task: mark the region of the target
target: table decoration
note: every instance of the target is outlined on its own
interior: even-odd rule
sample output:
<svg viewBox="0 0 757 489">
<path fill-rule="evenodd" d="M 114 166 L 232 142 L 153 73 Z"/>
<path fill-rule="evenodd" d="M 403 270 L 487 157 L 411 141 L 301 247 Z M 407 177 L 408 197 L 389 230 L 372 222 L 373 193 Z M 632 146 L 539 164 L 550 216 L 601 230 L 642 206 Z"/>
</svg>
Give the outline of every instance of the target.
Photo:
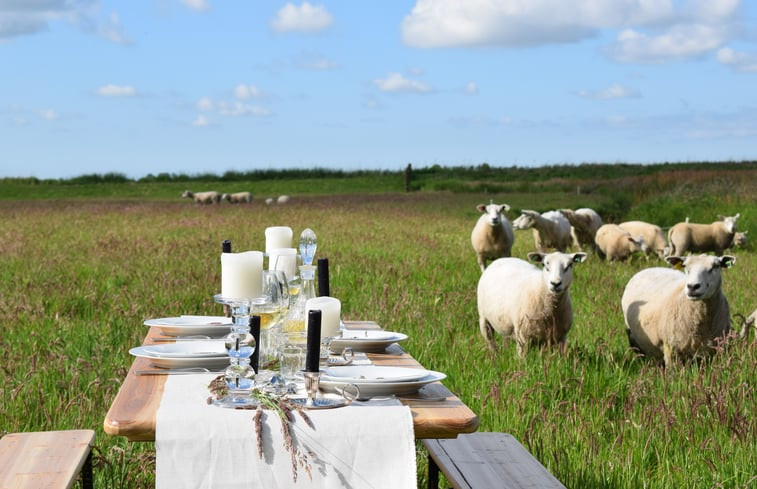
<svg viewBox="0 0 757 489">
<path fill-rule="evenodd" d="M 228 298 L 249 298 L 261 296 L 263 264 L 263 253 L 259 251 L 247 251 L 239 253 L 222 253 L 221 258 L 222 274 L 221 297 Z"/>
<path fill-rule="evenodd" d="M 255 368 L 251 363 L 251 358 L 257 347 L 258 341 L 251 333 L 251 314 L 253 299 L 228 297 L 218 293 L 214 298 L 216 302 L 230 307 L 233 320 L 231 331 L 225 338 L 225 345 L 230 363 L 225 372 L 224 377 L 228 387 L 228 395 L 215 403 L 222 407 L 237 407 L 257 405 L 255 401 L 248 396 L 253 386 L 256 373 Z M 256 320 L 259 335 L 259 315 Z"/>
<path fill-rule="evenodd" d="M 279 248 L 289 248 L 292 246 L 293 230 L 288 226 L 272 226 L 266 228 L 264 233 L 266 238 L 265 249 L 266 254 L 270 254 L 271 250 Z"/>
</svg>

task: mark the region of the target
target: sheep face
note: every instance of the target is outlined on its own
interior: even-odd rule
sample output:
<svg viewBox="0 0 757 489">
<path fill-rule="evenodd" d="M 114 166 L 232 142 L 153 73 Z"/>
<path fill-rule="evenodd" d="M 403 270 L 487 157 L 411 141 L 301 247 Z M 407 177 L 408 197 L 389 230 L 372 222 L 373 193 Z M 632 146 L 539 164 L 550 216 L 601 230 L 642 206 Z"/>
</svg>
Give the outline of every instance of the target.
<svg viewBox="0 0 757 489">
<path fill-rule="evenodd" d="M 529 229 L 534 226 L 535 222 L 534 214 L 537 214 L 533 211 L 523 210 L 521 215 L 516 219 L 512 223 L 514 229 L 523 230 Z"/>
<path fill-rule="evenodd" d="M 192 198 L 193 196 L 192 192 L 188 190 L 187 190 L 183 192 L 181 196 L 183 198 L 188 198 L 186 197 Z"/>
<path fill-rule="evenodd" d="M 476 210 L 478 210 L 487 216 L 486 221 L 491 227 L 495 227 L 500 225 L 502 221 L 502 215 L 510 209 L 509 205 L 505 204 L 498 205 L 498 204 L 491 203 L 487 205 L 483 204 L 478 205 Z"/>
<path fill-rule="evenodd" d="M 677 269 L 683 269 L 686 279 L 685 293 L 687 298 L 692 301 L 707 300 L 720 291 L 722 282 L 721 273 L 721 268 L 729 268 L 733 266 L 735 262 L 735 257 L 728 255 L 720 257 L 702 254 L 698 256 L 691 256 L 684 258 L 675 256 L 667 257 L 666 261 L 672 265 Z"/>
<path fill-rule="evenodd" d="M 542 264 L 542 276 L 546 289 L 553 294 L 560 294 L 567 290 L 572 282 L 573 276 L 573 265 L 577 263 L 583 263 L 587 257 L 586 253 L 581 252 L 570 254 L 566 254 L 559 252 L 555 252 L 548 254 L 536 252 L 528 253 L 529 260 L 533 262 Z"/>
</svg>

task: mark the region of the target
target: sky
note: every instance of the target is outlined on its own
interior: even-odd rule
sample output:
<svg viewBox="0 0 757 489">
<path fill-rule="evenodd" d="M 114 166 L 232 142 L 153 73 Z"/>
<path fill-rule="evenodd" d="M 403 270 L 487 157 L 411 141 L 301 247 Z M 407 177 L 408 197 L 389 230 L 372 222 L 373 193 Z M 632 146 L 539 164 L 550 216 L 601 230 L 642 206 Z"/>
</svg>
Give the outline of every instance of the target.
<svg viewBox="0 0 757 489">
<path fill-rule="evenodd" d="M 192 0 L 0 0 L 0 177 L 60 178 L 116 172 L 133 179 L 158 173 L 191 174 L 320 167 L 347 170 L 400 170 L 407 166 L 533 166 L 590 163 L 644 163 L 757 159 L 757 0 L 326 0 L 313 2 Z"/>
</svg>

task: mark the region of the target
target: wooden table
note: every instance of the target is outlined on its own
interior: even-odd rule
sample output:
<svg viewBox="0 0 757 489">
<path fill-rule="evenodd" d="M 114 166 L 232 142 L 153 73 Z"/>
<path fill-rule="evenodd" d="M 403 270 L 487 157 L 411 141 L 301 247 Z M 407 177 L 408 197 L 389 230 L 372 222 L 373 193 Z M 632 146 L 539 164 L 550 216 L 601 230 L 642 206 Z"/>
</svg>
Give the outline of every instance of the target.
<svg viewBox="0 0 757 489">
<path fill-rule="evenodd" d="M 155 441 L 156 415 L 161 399 L 167 375 L 136 375 L 135 371 L 153 368 L 148 359 L 136 357 L 125 379 L 106 416 L 104 423 L 104 433 L 116 436 L 124 436 L 130 441 Z M 400 401 L 410 407 L 412 414 L 416 439 L 437 438 L 455 438 L 458 434 L 475 432 L 480 423 L 476 414 L 439 381 L 426 386 L 423 391 L 435 396 L 444 396 L 446 400 L 437 402 L 406 400 Z M 414 367 L 422 367 L 415 359 L 395 344 L 382 354 L 368 354 L 369 359 L 376 365 L 384 365 Z M 381 329 L 374 321 L 345 321 L 347 329 Z M 152 344 L 153 338 L 161 337 L 159 328 L 151 327 L 143 344 Z"/>
</svg>

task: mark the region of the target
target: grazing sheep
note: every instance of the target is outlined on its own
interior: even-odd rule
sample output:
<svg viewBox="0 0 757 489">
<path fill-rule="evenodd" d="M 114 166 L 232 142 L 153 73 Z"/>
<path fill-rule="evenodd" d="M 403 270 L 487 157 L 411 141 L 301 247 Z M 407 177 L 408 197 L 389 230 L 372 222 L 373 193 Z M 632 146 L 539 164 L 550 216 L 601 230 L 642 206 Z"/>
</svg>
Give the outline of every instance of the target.
<svg viewBox="0 0 757 489">
<path fill-rule="evenodd" d="M 739 334 L 740 338 L 744 339 L 748 337 L 748 332 L 749 328 L 755 328 L 756 332 L 754 340 L 757 340 L 757 309 L 755 309 L 748 317 L 744 318 L 744 316 L 740 314 L 734 314 L 734 316 L 738 316 L 742 321 L 742 328 Z"/>
<path fill-rule="evenodd" d="M 718 338 L 724 338 L 730 330 L 730 315 L 728 302 L 722 291 L 721 269 L 733 266 L 736 257 L 726 255 L 721 257 L 702 254 L 688 257 L 670 256 L 665 260 L 678 269 L 657 267 L 644 269 L 633 276 L 625 287 L 621 302 L 630 345 L 644 354 L 664 361 L 665 367 L 671 367 L 677 358 L 686 359 L 712 354 Z"/>
<path fill-rule="evenodd" d="M 279 195 L 276 201 L 278 205 L 279 204 L 285 204 L 289 202 L 290 201 L 290 197 L 287 195 Z"/>
<path fill-rule="evenodd" d="M 513 229 L 523 230 L 533 228 L 533 232 L 536 249 L 540 252 L 545 252 L 549 248 L 554 248 L 561 252 L 567 250 L 571 245 L 570 223 L 567 218 L 557 211 L 548 211 L 542 214 L 532 210 L 522 210 L 522 214 L 513 223 Z"/>
<path fill-rule="evenodd" d="M 221 200 L 225 200 L 233 204 L 238 203 L 250 203 L 253 198 L 251 192 L 239 192 L 231 194 L 223 193 Z"/>
<path fill-rule="evenodd" d="M 265 203 L 266 205 L 270 205 L 273 204 L 274 200 L 273 198 L 269 197 L 265 199 Z"/>
<path fill-rule="evenodd" d="M 668 231 L 668 242 L 670 246 L 670 255 L 681 256 L 687 253 L 698 252 L 703 253 L 712 252 L 720 256 L 726 248 L 731 247 L 737 229 L 738 213 L 734 216 L 718 216 L 719 220 L 709 224 L 701 224 L 682 222 L 676 224 Z"/>
<path fill-rule="evenodd" d="M 601 217 L 593 210 L 589 208 L 580 208 L 575 210 L 567 209 L 561 209 L 558 211 L 567 218 L 571 226 L 571 233 L 573 245 L 582 251 L 587 247 L 590 249 L 596 249 L 596 245 L 594 240 L 596 232 L 603 223 Z"/>
<path fill-rule="evenodd" d="M 218 192 L 214 191 L 197 192 L 193 192 L 186 190 L 182 195 L 182 199 L 187 197 L 193 199 L 195 203 L 200 204 L 207 204 L 220 203 L 222 194 Z"/>
<path fill-rule="evenodd" d="M 486 261 L 510 256 L 514 240 L 514 234 L 510 223 L 505 214 L 510 208 L 507 204 L 495 204 L 491 201 L 489 205 L 481 204 L 476 207 L 478 211 L 483 213 L 479 218 L 471 233 L 471 243 L 476 254 L 478 264 L 482 272 L 486 267 Z"/>
<path fill-rule="evenodd" d="M 595 242 L 597 246 L 599 256 L 610 261 L 623 261 L 629 259 L 633 252 L 640 250 L 646 252 L 646 244 L 642 236 L 631 236 L 631 234 L 615 224 L 604 224 L 598 230 L 595 237 Z"/>
<path fill-rule="evenodd" d="M 569 291 L 573 276 L 573 264 L 585 262 L 587 254 L 582 252 L 567 254 L 556 252 L 548 254 L 534 252 L 527 254 L 530 261 L 543 264 L 541 269 L 523 260 L 516 258 L 501 258 L 494 261 L 485 269 L 480 278 L 477 291 L 480 330 L 492 352 L 498 349 L 493 336 L 496 332 L 506 337 L 511 336 L 516 340 L 518 356 L 524 356 L 528 347 L 534 344 L 558 345 L 563 351 L 567 333 L 572 326 L 573 314 Z"/>
<path fill-rule="evenodd" d="M 629 221 L 619 224 L 620 228 L 626 231 L 633 236 L 641 236 L 646 246 L 646 256 L 655 255 L 662 259 L 665 257 L 668 245 L 663 231 L 659 226 L 649 223 L 641 221 Z"/>
</svg>

